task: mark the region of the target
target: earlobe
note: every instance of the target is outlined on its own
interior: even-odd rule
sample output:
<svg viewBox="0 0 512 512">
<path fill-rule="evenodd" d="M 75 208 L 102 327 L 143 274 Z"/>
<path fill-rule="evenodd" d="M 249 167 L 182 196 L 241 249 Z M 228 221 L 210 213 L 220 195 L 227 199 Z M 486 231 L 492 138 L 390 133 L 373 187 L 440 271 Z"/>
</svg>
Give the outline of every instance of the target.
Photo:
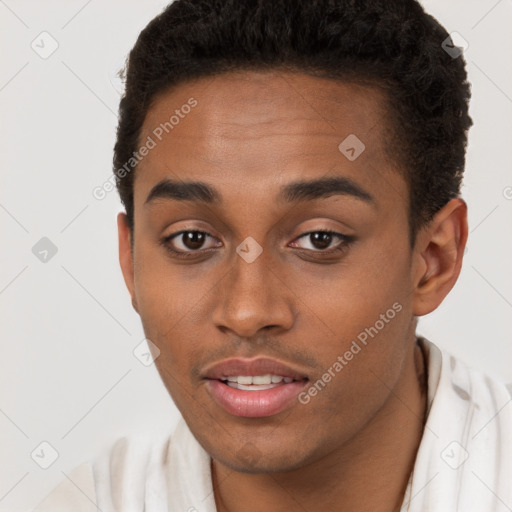
<svg viewBox="0 0 512 512">
<path fill-rule="evenodd" d="M 120 212 L 117 217 L 119 252 L 119 260 L 124 279 L 129 292 L 130 293 L 132 305 L 138 314 L 138 308 L 135 294 L 134 283 L 134 270 L 131 246 L 131 236 L 130 229 L 127 222 L 127 217 L 124 212 Z"/>
<path fill-rule="evenodd" d="M 467 205 L 464 200 L 457 198 L 451 200 L 436 214 L 426 230 L 422 234 L 420 238 L 416 256 L 417 260 L 415 280 L 413 283 L 414 289 L 413 311 L 415 316 L 422 316 L 433 311 L 439 306 L 456 282 L 461 270 L 464 249 L 466 244 L 468 232 L 467 221 Z"/>
</svg>

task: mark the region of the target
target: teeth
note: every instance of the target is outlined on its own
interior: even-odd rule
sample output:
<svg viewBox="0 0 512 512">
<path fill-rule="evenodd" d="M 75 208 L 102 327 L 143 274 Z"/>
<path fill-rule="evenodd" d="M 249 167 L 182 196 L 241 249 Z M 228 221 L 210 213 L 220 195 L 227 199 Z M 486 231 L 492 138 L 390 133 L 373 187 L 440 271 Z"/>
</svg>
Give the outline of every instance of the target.
<svg viewBox="0 0 512 512">
<path fill-rule="evenodd" d="M 228 383 L 228 386 L 241 390 L 256 391 L 258 391 L 265 390 L 273 388 L 277 386 L 277 384 L 254 385 L 245 385 L 237 383 L 231 383 L 232 382 Z"/>
<path fill-rule="evenodd" d="M 260 384 L 262 385 L 271 384 L 272 380 L 272 379 L 271 375 L 265 375 L 261 376 L 253 376 L 252 379 L 252 384 Z"/>
<path fill-rule="evenodd" d="M 293 380 L 293 378 L 267 374 L 266 375 L 252 376 L 230 376 L 222 378 L 223 381 L 231 383 L 236 383 L 240 385 L 249 386 L 254 385 L 258 385 L 260 389 L 268 389 L 263 387 L 268 385 L 280 383 L 284 381 L 284 383 L 291 383 Z"/>
</svg>

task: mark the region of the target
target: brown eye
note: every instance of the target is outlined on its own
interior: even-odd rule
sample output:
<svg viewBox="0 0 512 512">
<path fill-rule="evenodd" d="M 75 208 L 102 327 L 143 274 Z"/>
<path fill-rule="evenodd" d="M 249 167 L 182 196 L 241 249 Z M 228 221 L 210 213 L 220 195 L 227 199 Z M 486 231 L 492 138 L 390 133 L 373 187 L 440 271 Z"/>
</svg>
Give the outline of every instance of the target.
<svg viewBox="0 0 512 512">
<path fill-rule="evenodd" d="M 188 258 L 210 252 L 208 249 L 222 246 L 222 243 L 208 233 L 200 230 L 184 230 L 164 237 L 160 242 L 174 257 Z M 354 239 L 354 237 L 345 235 L 331 230 L 317 230 L 303 234 L 295 240 L 303 240 L 310 243 L 310 247 L 300 245 L 297 241 L 293 242 L 290 246 L 305 250 L 308 252 L 328 255 L 334 253 L 339 253 L 347 249 Z M 208 247 L 207 243 L 208 239 L 214 241 Z"/>
<path fill-rule="evenodd" d="M 200 249 L 204 243 L 205 238 L 205 234 L 203 232 L 199 232 L 186 232 L 182 234 L 182 241 L 183 245 L 189 249 L 194 250 Z"/>
<path fill-rule="evenodd" d="M 208 238 L 214 239 L 209 233 L 203 231 L 193 230 L 186 231 L 182 231 L 168 236 L 161 241 L 171 252 L 178 253 L 190 253 L 197 252 L 204 248 L 204 245 Z"/>
<path fill-rule="evenodd" d="M 328 249 L 335 249 L 337 250 L 342 248 L 349 244 L 352 239 L 348 236 L 329 230 L 320 230 L 318 231 L 309 232 L 300 236 L 297 240 L 304 240 L 310 244 L 310 247 L 298 246 L 300 248 L 317 252 L 327 252 Z M 332 243 L 338 241 L 333 247 Z M 298 244 L 294 241 L 294 245 Z"/>
<path fill-rule="evenodd" d="M 332 242 L 334 236 L 330 233 L 324 232 L 316 232 L 318 233 L 313 233 L 309 235 L 311 241 L 313 246 L 318 249 L 327 249 Z"/>
</svg>

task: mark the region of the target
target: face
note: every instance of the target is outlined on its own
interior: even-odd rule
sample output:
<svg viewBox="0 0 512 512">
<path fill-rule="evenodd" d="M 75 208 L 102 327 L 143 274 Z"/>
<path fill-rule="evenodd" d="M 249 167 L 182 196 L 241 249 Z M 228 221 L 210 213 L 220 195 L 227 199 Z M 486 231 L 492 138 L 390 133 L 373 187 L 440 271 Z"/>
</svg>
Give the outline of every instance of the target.
<svg viewBox="0 0 512 512">
<path fill-rule="evenodd" d="M 152 146 L 137 168 L 134 186 L 134 260 L 127 250 L 129 233 L 120 216 L 120 234 L 124 275 L 147 337 L 160 351 L 155 363 L 168 390 L 193 434 L 214 459 L 235 470 L 249 472 L 286 471 L 318 460 L 356 435 L 376 414 L 389 397 L 390 387 L 399 379 L 408 344 L 412 342 L 414 309 L 411 291 L 416 269 L 408 238 L 408 190 L 394 163 L 386 158 L 385 103 L 378 90 L 291 73 L 239 72 L 190 82 L 159 96 L 146 116 L 140 141 Z M 249 361 L 262 357 L 271 358 L 299 375 L 285 401 L 260 394 L 253 404 L 247 394 L 261 391 L 240 391 L 205 377 L 215 364 L 234 357 Z M 188 195 L 171 183 L 200 182 L 215 190 Z M 227 388 L 231 394 L 223 399 L 237 402 L 226 409 L 219 397 Z M 314 187 L 295 185 L 320 180 Z M 243 393 L 239 403 L 232 393 Z"/>
</svg>

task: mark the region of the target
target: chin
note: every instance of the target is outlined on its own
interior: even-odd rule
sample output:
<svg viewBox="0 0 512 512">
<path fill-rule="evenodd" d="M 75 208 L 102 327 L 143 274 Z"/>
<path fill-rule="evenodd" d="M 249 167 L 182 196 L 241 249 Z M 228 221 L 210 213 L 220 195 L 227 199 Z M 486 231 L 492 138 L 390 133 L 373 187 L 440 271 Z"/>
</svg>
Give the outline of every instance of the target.
<svg viewBox="0 0 512 512">
<path fill-rule="evenodd" d="M 239 473 L 250 474 L 273 474 L 287 472 L 295 470 L 307 465 L 306 459 L 305 455 L 296 453 L 270 451 L 266 450 L 264 454 L 253 443 L 248 443 L 234 453 L 232 449 L 219 454 L 219 450 L 212 454 L 212 458 L 217 462 L 230 469 Z"/>
</svg>

